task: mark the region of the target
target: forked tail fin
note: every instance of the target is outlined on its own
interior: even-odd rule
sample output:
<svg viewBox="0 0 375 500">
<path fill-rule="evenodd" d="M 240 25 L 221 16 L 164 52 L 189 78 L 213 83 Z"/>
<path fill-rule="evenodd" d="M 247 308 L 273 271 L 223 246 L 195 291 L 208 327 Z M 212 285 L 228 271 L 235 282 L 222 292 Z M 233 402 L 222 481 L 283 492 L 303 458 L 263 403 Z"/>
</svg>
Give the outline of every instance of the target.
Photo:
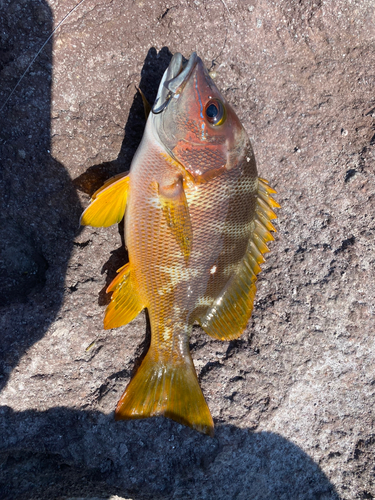
<svg viewBox="0 0 375 500">
<path fill-rule="evenodd" d="M 213 436 L 214 428 L 212 417 L 199 385 L 194 366 L 190 356 L 182 359 L 177 363 L 162 361 L 155 358 L 151 350 L 147 354 L 138 370 L 118 403 L 115 414 L 116 420 L 138 419 L 154 416 L 164 416 L 184 425 L 188 426 L 200 432 Z"/>
</svg>

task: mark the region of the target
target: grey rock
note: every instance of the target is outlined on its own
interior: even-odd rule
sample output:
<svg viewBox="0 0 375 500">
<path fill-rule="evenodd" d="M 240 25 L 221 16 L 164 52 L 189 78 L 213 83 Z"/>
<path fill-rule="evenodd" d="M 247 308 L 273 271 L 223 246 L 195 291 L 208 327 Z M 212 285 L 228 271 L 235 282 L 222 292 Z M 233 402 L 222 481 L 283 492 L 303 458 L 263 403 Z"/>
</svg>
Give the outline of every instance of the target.
<svg viewBox="0 0 375 500">
<path fill-rule="evenodd" d="M 374 2 L 339 0 L 333 3 L 259 0 L 255 2 L 207 1 L 167 4 L 158 0 L 133 2 L 86 0 L 64 23 L 41 52 L 0 113 L 1 271 L 2 281 L 0 360 L 0 497 L 6 499 L 109 498 L 116 495 L 130 499 L 362 499 L 375 497 L 374 465 L 374 285 L 375 181 L 374 176 L 375 58 Z M 241 338 L 228 344 L 212 340 L 196 327 L 191 340 L 192 353 L 203 390 L 215 420 L 216 436 L 212 439 L 163 418 L 114 423 L 113 411 L 149 341 L 149 330 L 143 313 L 128 326 L 104 332 L 102 323 L 107 297 L 104 290 L 126 258 L 122 226 L 107 229 L 79 228 L 79 217 L 90 196 L 108 177 L 128 169 L 144 128 L 143 105 L 135 87 L 139 86 L 152 103 L 163 71 L 174 51 L 188 56 L 194 49 L 216 74 L 217 83 L 236 110 L 252 140 L 260 174 L 279 192 L 278 232 L 259 279 L 256 304 L 246 332 Z M 0 6 L 0 108 L 56 24 L 74 5 L 64 0 L 51 3 L 7 0 Z"/>
</svg>

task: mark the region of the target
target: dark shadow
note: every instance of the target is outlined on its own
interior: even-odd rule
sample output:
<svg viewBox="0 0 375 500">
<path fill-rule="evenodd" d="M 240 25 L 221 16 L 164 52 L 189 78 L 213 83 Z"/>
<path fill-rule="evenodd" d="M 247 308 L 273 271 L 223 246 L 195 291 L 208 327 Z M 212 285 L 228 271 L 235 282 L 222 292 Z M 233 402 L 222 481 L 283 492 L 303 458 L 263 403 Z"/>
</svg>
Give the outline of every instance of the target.
<svg viewBox="0 0 375 500">
<path fill-rule="evenodd" d="M 111 299 L 111 294 L 107 294 L 106 291 L 109 285 L 116 276 L 117 274 L 117 270 L 123 266 L 129 261 L 128 254 L 125 243 L 124 230 L 124 219 L 122 219 L 118 225 L 118 229 L 121 240 L 121 246 L 118 248 L 112 251 L 110 256 L 101 269 L 101 274 L 106 273 L 106 282 L 103 288 L 99 291 L 98 304 L 100 306 L 108 305 Z"/>
<path fill-rule="evenodd" d="M 114 161 L 103 163 L 89 167 L 86 171 L 73 181 L 76 187 L 87 194 L 91 195 L 109 178 L 119 173 L 129 171 L 132 159 L 141 141 L 146 123 L 143 102 L 140 94 L 135 87 L 133 88 L 129 87 L 129 93 L 135 93 L 132 105 L 130 109 L 127 123 L 125 127 L 125 133 L 121 149 L 118 156 Z M 171 59 L 172 55 L 167 47 L 163 47 L 158 53 L 155 48 L 150 48 L 144 61 L 139 88 L 143 93 L 150 104 L 153 104 L 157 94 L 159 83 L 165 70 L 168 66 Z"/>
<path fill-rule="evenodd" d="M 334 488 L 322 471 L 300 448 L 277 434 L 263 432 L 255 433 L 229 425 L 217 426 L 214 439 L 166 419 L 155 418 L 142 421 L 114 422 L 113 415 L 104 415 L 98 412 L 82 412 L 64 408 L 54 408 L 45 412 L 27 411 L 18 414 L 4 406 L 0 410 L 0 496 L 3 500 L 14 499 L 32 499 L 49 500 L 58 498 L 90 496 L 105 498 L 115 494 L 136 500 L 196 499 L 283 500 L 331 500 L 339 498 Z"/>
<path fill-rule="evenodd" d="M 82 210 L 75 189 L 65 168 L 50 156 L 50 107 L 52 56 L 52 41 L 50 41 L 39 55 L 16 90 L 0 113 L 0 314 L 1 320 L 0 367 L 0 390 L 7 381 L 10 372 L 27 349 L 42 337 L 59 310 L 64 292 L 64 279 L 75 236 L 79 230 L 79 217 Z M 6 0 L 0 6 L 0 109 L 33 58 L 52 31 L 52 13 L 46 2 L 29 0 L 22 3 Z"/>
</svg>

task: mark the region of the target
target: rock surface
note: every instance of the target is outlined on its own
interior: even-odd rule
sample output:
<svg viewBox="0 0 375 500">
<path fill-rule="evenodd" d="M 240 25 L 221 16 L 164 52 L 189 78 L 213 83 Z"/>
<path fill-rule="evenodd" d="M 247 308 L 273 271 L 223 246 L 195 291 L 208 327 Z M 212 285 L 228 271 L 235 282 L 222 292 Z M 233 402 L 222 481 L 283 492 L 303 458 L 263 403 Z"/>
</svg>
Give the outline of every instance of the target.
<svg viewBox="0 0 375 500">
<path fill-rule="evenodd" d="M 129 499 L 375 499 L 374 460 L 375 437 L 374 424 L 375 366 L 374 354 L 375 118 L 375 1 L 346 0 L 326 1 L 209 0 L 169 3 L 165 1 L 86 0 L 69 17 L 43 49 L 11 96 L 11 91 L 53 29 L 75 4 L 73 0 L 30 1 L 5 0 L 0 6 L 0 187 L 1 191 L 0 294 L 0 387 L 0 495 L 2 499 L 108 498 L 117 496 Z M 93 191 L 108 177 L 128 169 L 145 125 L 138 85 L 152 102 L 162 73 L 174 51 L 188 56 L 194 49 L 215 73 L 217 84 L 237 111 L 253 142 L 259 173 L 277 189 L 280 205 L 277 236 L 259 279 L 257 301 L 247 331 L 239 340 L 228 343 L 215 342 L 196 327 L 190 344 L 203 390 L 215 420 L 216 436 L 212 439 L 163 418 L 115 423 L 112 412 L 149 340 L 144 313 L 129 325 L 112 331 L 102 330 L 107 285 L 126 258 L 121 226 L 107 229 L 79 228 L 79 216 Z"/>
</svg>

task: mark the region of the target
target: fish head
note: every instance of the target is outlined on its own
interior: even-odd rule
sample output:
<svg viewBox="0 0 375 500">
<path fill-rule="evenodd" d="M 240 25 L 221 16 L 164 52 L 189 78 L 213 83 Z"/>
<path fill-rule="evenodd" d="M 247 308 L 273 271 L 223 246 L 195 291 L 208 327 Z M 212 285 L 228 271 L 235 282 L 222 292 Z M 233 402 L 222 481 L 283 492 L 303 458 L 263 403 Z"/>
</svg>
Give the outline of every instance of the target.
<svg viewBox="0 0 375 500">
<path fill-rule="evenodd" d="M 248 141 L 247 134 L 233 109 L 220 92 L 211 78 L 201 59 L 194 52 L 185 63 L 180 53 L 175 53 L 161 81 L 156 101 L 152 109 L 151 119 L 158 139 L 172 158 L 177 161 L 195 182 L 204 183 L 232 169 L 241 164 L 246 153 Z"/>
</svg>

